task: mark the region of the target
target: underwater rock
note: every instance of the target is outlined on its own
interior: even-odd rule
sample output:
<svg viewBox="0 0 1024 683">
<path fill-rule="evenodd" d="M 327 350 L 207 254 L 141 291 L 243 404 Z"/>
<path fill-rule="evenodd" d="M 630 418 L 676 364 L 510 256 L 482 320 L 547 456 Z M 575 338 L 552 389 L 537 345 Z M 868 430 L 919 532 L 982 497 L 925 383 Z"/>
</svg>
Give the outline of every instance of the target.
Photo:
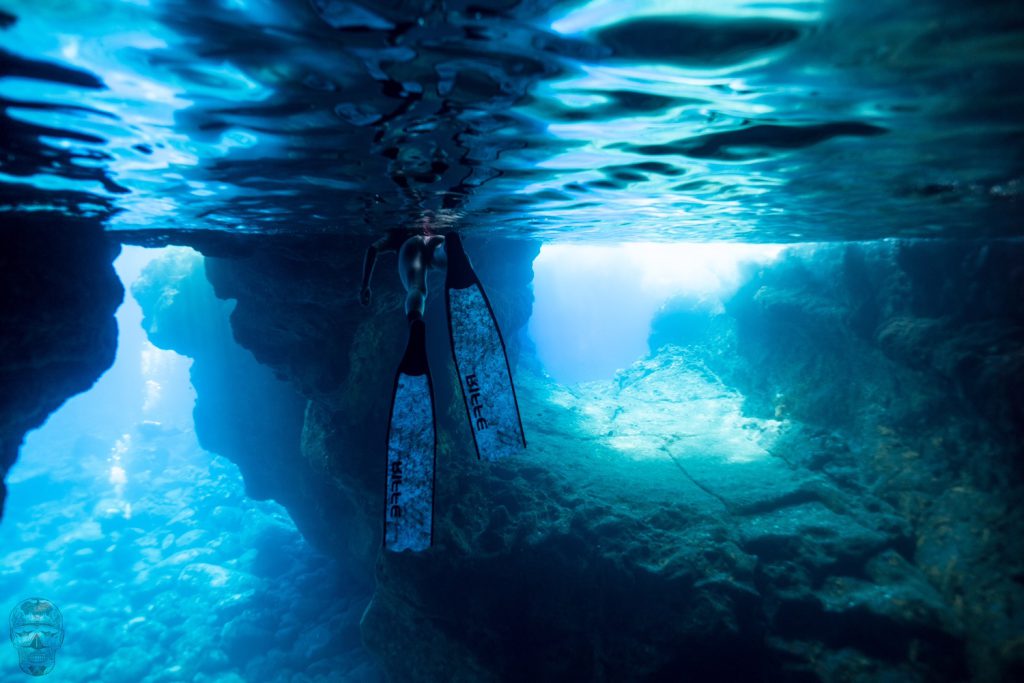
<svg viewBox="0 0 1024 683">
<path fill-rule="evenodd" d="M 0 354 L 0 495 L 0 519 L 6 493 L 3 478 L 15 460 L 25 432 L 38 426 L 69 397 L 89 388 L 114 361 L 118 328 L 113 315 L 123 296 L 123 289 L 111 265 L 120 248 L 106 239 L 98 223 L 45 213 L 38 213 L 0 221 L 0 292 L 0 328 L 4 331 Z"/>
<path fill-rule="evenodd" d="M 370 457 L 351 457 L 366 452 L 360 446 L 360 430 L 341 412 L 328 411 L 322 404 L 311 403 L 307 414 L 301 441 L 301 455 L 316 471 L 330 491 L 328 500 L 334 511 L 330 547 L 332 554 L 357 567 L 362 575 L 367 579 L 381 543 L 381 505 L 380 492 L 381 470 Z M 323 505 L 321 501 L 307 501 L 315 505 Z"/>
<path fill-rule="evenodd" d="M 132 289 L 144 312 L 143 325 L 152 343 L 195 358 L 190 374 L 198 395 L 194 415 L 197 436 L 205 449 L 224 455 L 240 466 L 249 496 L 258 499 L 272 498 L 289 507 L 294 520 L 311 543 L 325 549 L 337 546 L 339 505 L 317 468 L 310 467 L 300 450 L 307 403 L 289 384 L 276 378 L 272 371 L 256 362 L 251 355 L 234 341 L 228 319 L 233 303 L 215 298 L 199 255 L 189 250 L 172 252 L 150 264 Z"/>
<path fill-rule="evenodd" d="M 992 339 L 1016 339 L 1018 303 L 966 305 L 957 296 L 988 298 L 983 283 L 1005 283 L 1012 259 L 1002 260 L 1001 271 L 977 276 L 978 253 L 955 244 L 889 243 L 798 248 L 753 276 L 716 319 L 698 316 L 702 333 L 681 329 L 678 347 L 672 322 L 656 325 L 657 351 L 609 381 L 560 388 L 519 369 L 520 404 L 530 428 L 530 451 L 524 458 L 501 463 L 474 463 L 454 432 L 441 441 L 434 548 L 419 555 L 384 554 L 378 567 L 377 590 L 362 622 L 363 639 L 395 680 L 740 680 L 859 681 L 1008 680 L 1019 667 L 1020 627 L 1013 606 L 1021 603 L 1019 521 L 1009 504 L 1020 489 L 1013 478 L 1008 416 L 1016 406 L 993 409 L 969 399 L 973 391 L 1001 393 L 995 386 L 976 389 L 950 369 L 948 345 L 1003 363 Z M 902 264 L 947 263 L 964 272 L 963 289 L 930 292 L 928 279 Z M 907 323 L 915 332 L 913 361 L 901 355 L 892 335 Z M 999 379 L 1004 391 L 1012 391 L 1013 376 Z M 934 319 L 948 334 L 935 336 Z"/>
<path fill-rule="evenodd" d="M 792 640 L 786 642 L 776 637 L 771 640 L 771 647 L 793 659 L 792 671 L 801 673 L 806 680 L 903 680 L 907 681 L 968 680 L 962 626 L 950 607 L 917 569 L 898 553 L 888 550 L 869 561 L 860 577 L 830 577 L 815 591 L 785 591 L 774 615 L 776 630 L 790 633 Z"/>
<path fill-rule="evenodd" d="M 300 456 L 324 488 L 293 501 L 278 497 L 294 516 L 313 516 L 302 507 L 314 508 L 322 521 L 318 534 L 327 541 L 318 545 L 369 577 L 380 545 L 380 480 L 383 463 L 378 457 L 383 443 L 394 374 L 406 340 L 407 326 L 403 312 L 404 296 L 391 255 L 380 257 L 374 281 L 374 297 L 370 308 L 360 307 L 357 296 L 363 245 L 286 241 L 257 248 L 239 258 L 207 258 L 207 273 L 219 297 L 237 299 L 231 320 L 235 338 L 261 362 L 286 379 L 310 402 L 305 413 Z M 532 278 L 531 262 L 539 247 L 532 242 L 467 237 L 467 248 L 485 280 L 493 307 L 502 324 L 511 359 L 519 350 L 518 331 L 529 318 L 533 298 L 527 286 Z M 450 429 L 462 429 L 464 406 L 456 393 L 442 302 L 434 294 L 427 301 L 428 350 L 440 423 Z M 432 290 L 440 285 L 431 275 Z"/>
<path fill-rule="evenodd" d="M 225 624 L 221 630 L 219 639 L 221 647 L 229 657 L 242 658 L 247 652 L 256 651 L 268 651 L 273 649 L 275 634 L 269 627 L 262 624 L 261 614 L 251 611 L 247 611 Z"/>
<path fill-rule="evenodd" d="M 453 379 L 443 317 L 435 301 L 426 314 L 439 420 L 436 544 L 423 554 L 379 554 L 381 452 L 392 379 L 406 331 L 397 279 L 380 272 L 371 310 L 358 306 L 355 284 L 361 253 L 337 244 L 268 239 L 241 249 L 217 243 L 204 269 L 172 263 L 139 288 L 153 342 L 193 354 L 197 431 L 206 444 L 238 462 L 251 494 L 282 501 L 308 538 L 336 558 L 364 589 L 376 564 L 376 592 L 361 621 L 361 636 L 394 680 L 733 680 L 856 681 L 1011 680 L 1024 666 L 1018 605 L 1024 604 L 1020 493 L 1022 287 L 1022 247 L 900 242 L 796 248 L 758 273 L 727 302 L 724 314 L 673 308 L 653 324 L 652 354 L 607 382 L 560 388 L 519 366 L 517 380 L 531 450 L 522 458 L 493 464 L 476 461 Z M 157 476 L 162 499 L 138 504 L 132 522 L 112 514 L 61 528 L 80 586 L 95 592 L 108 563 L 125 563 L 136 571 L 135 601 L 198 614 L 164 633 L 126 616 L 127 628 L 186 654 L 188 666 L 151 675 L 154 680 L 230 680 L 228 662 L 252 642 L 264 646 L 239 679 L 262 680 L 286 663 L 305 658 L 311 680 L 337 675 L 337 652 L 358 647 L 353 625 L 366 592 L 302 638 L 304 624 L 319 614 L 318 597 L 287 586 L 292 545 L 273 524 L 257 529 L 226 499 L 208 512 L 225 533 L 212 539 L 179 472 Z M 480 240 L 472 250 L 515 357 L 530 308 L 530 259 L 536 245 Z M 0 559 L 4 579 L 31 569 L 55 587 L 64 577 L 34 554 L 14 551 Z M 176 586 L 229 589 L 233 596 L 202 607 L 164 597 Z M 184 632 L 213 628 L 205 612 L 219 613 L 220 643 L 203 649 Z M 220 297 L 237 300 L 228 326 L 195 325 L 196 317 L 224 320 L 231 305 L 210 296 L 207 277 Z M 103 348 L 106 314 L 92 310 L 93 348 Z M 252 606 L 271 582 L 280 587 L 273 606 Z M 53 403 L 53 383 L 31 388 Z M 358 681 L 363 660 L 342 674 Z M 149 441 L 173 437 L 147 427 Z M 141 530 L 162 515 L 160 530 Z"/>
<path fill-rule="evenodd" d="M 861 418 L 874 419 L 878 416 L 861 412 L 864 407 L 885 407 L 892 419 L 910 422 L 948 413 L 947 398 L 955 398 L 954 407 L 987 420 L 1004 435 L 1020 434 L 1024 420 L 1021 350 L 1024 346 L 1024 304 L 1017 294 L 1024 289 L 1024 241 L 1004 241 L 997 245 L 922 240 L 794 248 L 785 252 L 780 262 L 761 271 L 728 302 L 729 314 L 736 320 L 737 350 L 750 370 L 742 385 L 745 392 L 769 406 L 779 394 L 802 398 L 799 404 L 789 400 L 786 411 L 815 424 L 844 425 Z"/>
<path fill-rule="evenodd" d="M 207 274 L 219 297 L 238 301 L 230 317 L 234 338 L 264 366 L 261 370 L 289 380 L 293 390 L 309 400 L 287 451 L 294 453 L 286 461 L 273 454 L 267 467 L 293 471 L 269 476 L 274 498 L 286 506 L 310 540 L 325 552 L 339 559 L 357 581 L 368 587 L 379 543 L 380 478 L 382 462 L 374 456 L 383 441 L 383 424 L 379 434 L 368 428 L 378 415 L 386 415 L 394 369 L 389 361 L 399 356 L 404 343 L 405 323 L 397 280 L 380 273 L 375 284 L 375 302 L 369 311 L 359 305 L 357 294 L 362 252 L 337 245 L 290 242 L 279 245 L 268 244 L 238 258 L 207 258 Z M 303 489 L 295 485 L 293 472 L 300 469 L 308 474 Z M 222 429 L 239 429 L 244 422 L 236 420 Z"/>
<path fill-rule="evenodd" d="M 0 532 L 0 602 L 10 604 L 23 594 L 45 593 L 59 603 L 69 629 L 58 662 L 62 681 L 197 681 L 302 679 L 307 681 L 354 680 L 379 683 L 381 677 L 360 645 L 357 623 L 367 598 L 353 594 L 343 569 L 307 546 L 280 505 L 256 502 L 244 495 L 239 468 L 200 449 L 192 429 L 147 427 L 128 437 L 87 420 L 80 422 L 69 450 L 49 453 L 33 440 L 30 458 L 16 472 L 18 506 L 11 505 Z M 251 626 L 271 632 L 265 656 L 256 657 L 237 642 L 230 656 L 217 634 L 229 622 L 244 634 Z M 139 362 L 137 341 L 122 348 L 118 366 L 106 381 Z M 128 483 L 111 480 L 110 445 L 115 440 Z M 177 295 L 196 293 L 182 281 L 169 281 Z M 49 440 L 55 429 L 52 423 L 36 437 Z M 270 663 L 269 668 L 249 667 L 254 658 Z"/>
<path fill-rule="evenodd" d="M 378 570 L 378 588 L 362 622 L 363 638 L 396 681 L 444 680 L 726 680 L 783 679 L 783 645 L 768 646 L 772 637 L 788 643 L 803 634 L 771 616 L 794 586 L 784 581 L 781 567 L 788 567 L 801 592 L 811 593 L 828 579 L 863 576 L 867 563 L 880 553 L 905 546 L 904 531 L 882 508 L 876 514 L 811 472 L 790 465 L 773 451 L 778 424 L 751 436 L 751 445 L 729 460 L 729 445 L 715 445 L 714 415 L 740 418 L 736 394 L 707 382 L 700 362 L 680 362 L 677 346 L 623 371 L 615 381 L 552 390 L 546 382 L 520 372 L 520 401 L 532 424 L 530 454 L 520 460 L 487 464 L 469 461 L 470 453 L 451 443 L 444 448 L 445 479 L 439 478 L 435 546 L 421 555 L 384 554 Z M 676 424 L 675 434 L 704 428 L 706 438 L 683 447 L 666 447 L 660 424 Z M 706 404 L 688 417 L 688 400 Z"/>
<path fill-rule="evenodd" d="M 286 506 L 311 543 L 342 561 L 357 581 L 369 582 L 380 543 L 380 458 L 395 368 L 405 342 L 407 326 L 402 311 L 404 297 L 390 256 L 381 257 L 374 285 L 374 300 L 369 310 L 359 305 L 357 293 L 363 253 L 348 241 L 328 239 L 265 238 L 261 242 L 213 240 L 204 271 L 219 298 L 236 301 L 229 318 L 234 339 L 196 335 L 195 319 L 221 317 L 231 304 L 209 297 L 201 268 L 186 264 L 159 266 L 136 288 L 153 342 L 196 358 L 191 374 L 199 396 L 195 412 L 197 431 L 204 446 L 240 464 L 250 495 L 273 498 Z M 485 280 L 493 307 L 502 323 L 510 358 L 515 359 L 519 348 L 518 331 L 529 318 L 532 301 L 529 285 L 537 244 L 492 238 L 469 238 L 469 249 Z M 449 430 L 463 430 L 463 404 L 455 392 L 443 305 L 433 296 L 427 310 L 428 342 L 439 419 Z M 303 398 L 301 411 L 288 394 L 293 391 Z M 239 392 L 251 397 L 247 402 L 238 401 Z M 243 349 L 249 350 L 260 365 L 255 365 Z M 269 376 L 290 382 L 290 389 Z"/>
<path fill-rule="evenodd" d="M 1013 646 L 1024 634 L 1011 606 L 1024 602 L 1024 588 L 1012 576 L 1020 576 L 1024 554 L 1017 532 L 1021 522 L 1011 502 L 1020 499 L 1024 477 L 1018 450 L 1024 411 L 1021 352 L 1024 347 L 1024 304 L 1016 292 L 1024 291 L 1024 243 L 1015 240 L 992 245 L 951 242 L 896 241 L 869 245 L 822 245 L 790 249 L 777 263 L 760 271 L 727 304 L 727 319 L 734 327 L 734 356 L 702 350 L 701 357 L 746 395 L 745 413 L 790 418 L 797 426 L 778 442 L 790 463 L 824 474 L 831 485 L 849 497 L 872 495 L 865 505 L 903 522 L 897 548 L 916 573 L 913 601 L 904 590 L 882 590 L 880 577 L 871 584 L 841 583 L 850 590 L 855 619 L 845 632 L 877 631 L 893 638 L 891 654 L 940 667 L 951 680 L 1005 681 L 1021 668 L 1021 652 Z M 878 596 L 887 594 L 896 602 L 932 605 L 913 627 L 892 623 Z M 829 676 L 872 676 L 886 670 L 879 663 L 830 655 Z M 819 599 L 817 614 L 837 615 L 837 602 Z M 931 680 L 921 669 L 907 669 L 907 680 Z M 881 621 L 873 627 L 862 621 L 866 609 Z"/>
<path fill-rule="evenodd" d="M 101 680 L 108 681 L 112 683 L 127 683 L 142 680 L 151 668 L 150 654 L 147 650 L 139 646 L 131 646 L 118 649 L 111 653 L 109 662 L 103 668 L 100 676 Z"/>
</svg>

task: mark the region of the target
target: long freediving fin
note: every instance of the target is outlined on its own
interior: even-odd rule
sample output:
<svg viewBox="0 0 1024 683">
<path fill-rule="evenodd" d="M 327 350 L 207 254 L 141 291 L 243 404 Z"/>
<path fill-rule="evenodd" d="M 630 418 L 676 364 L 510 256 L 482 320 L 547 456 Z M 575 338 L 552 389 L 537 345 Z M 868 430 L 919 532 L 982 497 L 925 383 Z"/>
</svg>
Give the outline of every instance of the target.
<svg viewBox="0 0 1024 683">
<path fill-rule="evenodd" d="M 396 376 L 388 432 L 388 454 L 387 459 L 384 522 L 384 544 L 386 549 L 393 551 L 411 550 L 420 551 L 430 547 L 432 540 L 432 533 L 436 437 L 432 386 L 426 354 L 425 325 L 421 319 L 411 323 L 408 344 Z"/>
<path fill-rule="evenodd" d="M 447 261 L 445 296 L 452 350 L 478 457 L 487 460 L 496 460 L 513 454 L 526 447 L 526 442 L 504 342 L 488 298 L 466 255 L 459 234 L 452 232 L 445 237 Z"/>
</svg>

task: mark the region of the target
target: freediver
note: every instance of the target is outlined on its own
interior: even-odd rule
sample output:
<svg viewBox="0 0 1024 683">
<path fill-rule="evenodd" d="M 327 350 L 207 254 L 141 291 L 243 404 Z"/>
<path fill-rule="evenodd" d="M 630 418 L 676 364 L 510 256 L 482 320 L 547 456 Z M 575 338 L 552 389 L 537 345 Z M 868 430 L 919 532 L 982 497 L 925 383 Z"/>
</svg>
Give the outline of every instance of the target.
<svg viewBox="0 0 1024 683">
<path fill-rule="evenodd" d="M 447 260 L 444 248 L 445 236 L 434 234 L 428 229 L 389 229 L 384 236 L 377 240 L 368 247 L 364 259 L 360 295 L 360 302 L 365 306 L 369 305 L 372 298 L 371 281 L 378 253 L 397 252 L 399 276 L 407 293 L 405 305 L 406 316 L 410 324 L 423 318 L 427 294 L 427 270 L 446 268 Z"/>
<path fill-rule="evenodd" d="M 437 444 L 433 389 L 428 360 L 424 317 L 427 294 L 427 271 L 445 268 L 445 300 L 453 358 L 478 458 L 493 460 L 520 452 L 526 444 L 504 344 L 494 313 L 466 254 L 458 231 L 450 231 L 445 236 L 433 234 L 429 229 L 391 229 L 366 249 L 360 292 L 360 303 L 368 306 L 373 298 L 370 284 L 378 253 L 397 252 L 399 276 L 406 291 L 405 311 L 409 326 L 409 339 L 395 376 L 388 427 L 384 522 L 384 547 L 392 552 L 426 550 L 433 542 L 434 476 Z"/>
</svg>

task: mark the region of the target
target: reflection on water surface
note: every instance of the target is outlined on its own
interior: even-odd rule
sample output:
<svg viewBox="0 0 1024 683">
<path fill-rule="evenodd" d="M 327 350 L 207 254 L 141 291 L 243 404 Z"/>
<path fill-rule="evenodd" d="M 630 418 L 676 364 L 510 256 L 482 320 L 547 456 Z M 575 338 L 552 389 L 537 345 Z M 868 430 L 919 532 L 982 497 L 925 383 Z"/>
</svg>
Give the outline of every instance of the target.
<svg viewBox="0 0 1024 683">
<path fill-rule="evenodd" d="M 3 119 L 0 211 L 59 209 L 109 219 L 110 229 L 215 228 L 248 231 L 365 232 L 415 219 L 592 240 L 735 239 L 770 242 L 873 238 L 896 235 L 1017 235 L 1022 171 L 1022 94 L 1013 81 L 1024 55 L 1020 5 L 1009 2 L 786 2 L 671 0 L 377 2 L 254 0 L 124 0 L 110 3 L 22 0 L 3 4 L 0 97 Z"/>
</svg>

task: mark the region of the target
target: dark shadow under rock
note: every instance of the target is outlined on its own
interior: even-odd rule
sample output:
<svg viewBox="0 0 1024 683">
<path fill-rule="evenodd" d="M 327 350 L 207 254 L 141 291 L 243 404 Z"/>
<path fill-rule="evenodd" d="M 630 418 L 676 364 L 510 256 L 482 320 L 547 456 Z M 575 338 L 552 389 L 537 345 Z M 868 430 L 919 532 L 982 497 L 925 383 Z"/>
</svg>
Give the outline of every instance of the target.
<svg viewBox="0 0 1024 683">
<path fill-rule="evenodd" d="M 340 502 L 318 466 L 302 457 L 302 437 L 308 402 L 286 382 L 280 380 L 234 340 L 228 318 L 234 303 L 217 299 L 206 277 L 203 258 L 189 250 L 175 250 L 150 264 L 132 290 L 139 301 L 145 315 L 143 323 L 151 343 L 194 358 L 190 377 L 198 395 L 194 412 L 197 437 L 204 448 L 227 457 L 240 467 L 248 496 L 259 500 L 273 498 L 285 506 L 306 538 L 321 550 L 345 557 L 338 549 L 349 543 L 345 527 L 336 523 L 341 516 Z M 356 572 L 354 578 L 368 578 Z"/>
<path fill-rule="evenodd" d="M 0 517 L 6 490 L 1 480 L 16 459 L 25 432 L 41 425 L 67 398 L 85 390 L 113 363 L 118 336 L 114 314 L 123 297 L 123 289 L 111 265 L 120 248 L 106 239 L 99 223 L 52 214 L 8 215 L 0 222 L 0 292 L 0 328 L 4 331 L 0 348 Z"/>
<path fill-rule="evenodd" d="M 207 259 L 207 273 L 219 297 L 237 300 L 230 319 L 236 340 L 276 375 L 287 380 L 310 403 L 305 415 L 300 459 L 327 489 L 286 506 L 297 516 L 302 508 L 316 508 L 337 545 L 333 551 L 360 572 L 370 573 L 380 546 L 384 445 L 395 372 L 408 334 L 404 311 L 404 294 L 398 277 L 396 255 L 384 254 L 378 258 L 371 306 L 362 307 L 358 299 L 363 250 L 369 243 L 326 239 L 271 239 L 235 254 L 222 247 L 223 257 Z M 513 359 L 519 350 L 518 331 L 528 320 L 533 300 L 528 285 L 532 275 L 531 263 L 539 248 L 532 242 L 466 236 L 467 251 L 487 289 Z M 461 395 L 456 394 L 443 301 L 443 273 L 430 273 L 426 316 L 428 353 L 432 371 L 440 432 L 468 439 Z"/>
<path fill-rule="evenodd" d="M 746 412 L 795 419 L 800 425 L 780 442 L 781 453 L 793 464 L 822 473 L 839 490 L 888 507 L 905 523 L 906 542 L 897 549 L 931 585 L 943 606 L 941 619 L 934 612 L 893 625 L 879 595 L 892 595 L 890 602 L 914 605 L 876 579 L 869 584 L 847 583 L 839 592 L 849 604 L 840 610 L 835 599 L 818 600 L 810 611 L 846 619 L 843 633 L 905 634 L 914 651 L 895 650 L 900 656 L 941 662 L 949 680 L 1002 681 L 1024 661 L 1019 644 L 1023 631 L 1014 606 L 1024 602 L 1024 588 L 1011 577 L 1021 574 L 1020 516 L 1012 502 L 1020 499 L 1024 473 L 1018 444 L 1024 417 L 1024 355 L 1024 304 L 1018 294 L 1024 286 L 1024 242 L 1009 241 L 996 244 L 912 241 L 795 248 L 754 276 L 726 306 L 735 326 L 735 358 L 724 360 L 721 352 L 707 356 L 712 366 L 747 395 Z M 834 676 L 875 675 L 874 664 L 834 656 L 824 668 Z M 817 621 L 798 596 L 794 610 L 812 624 Z M 866 649 L 893 647 L 892 642 L 860 645 Z M 802 650 L 798 657 L 809 658 L 814 648 Z M 942 634 L 927 630 L 942 623 Z"/>
</svg>

